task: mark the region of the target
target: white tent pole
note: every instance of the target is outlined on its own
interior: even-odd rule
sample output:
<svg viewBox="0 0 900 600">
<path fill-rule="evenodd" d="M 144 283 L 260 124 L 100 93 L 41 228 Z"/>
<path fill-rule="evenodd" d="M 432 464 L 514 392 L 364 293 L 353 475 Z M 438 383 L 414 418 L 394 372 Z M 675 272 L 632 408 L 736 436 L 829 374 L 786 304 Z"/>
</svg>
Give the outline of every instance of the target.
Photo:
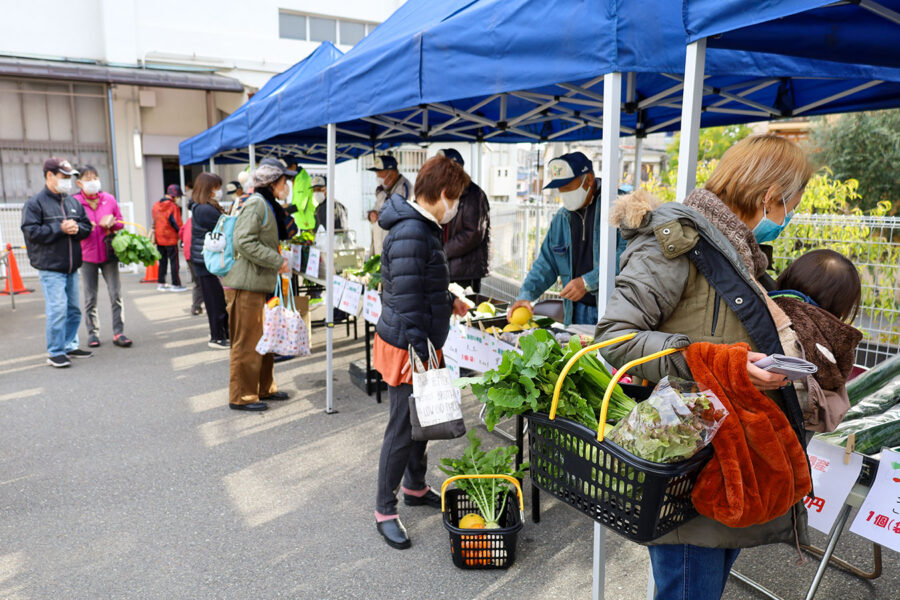
<svg viewBox="0 0 900 600">
<path fill-rule="evenodd" d="M 326 253 L 326 385 L 327 390 L 326 405 L 326 414 L 332 414 L 336 412 L 333 407 L 333 396 L 334 390 L 332 361 L 333 357 L 334 305 L 334 245 L 334 183 L 336 148 L 336 125 L 332 123 L 327 125 L 327 160 L 326 213 L 327 244 Z"/>
<path fill-rule="evenodd" d="M 485 186 L 486 184 L 483 179 L 482 166 L 483 159 L 482 154 L 483 146 L 483 142 L 480 141 L 476 142 L 477 150 L 477 182 L 479 186 Z"/>
<path fill-rule="evenodd" d="M 183 194 L 185 189 L 185 177 L 184 166 L 179 163 L 179 170 L 180 186 Z M 188 206 L 188 202 L 186 198 L 182 195 L 182 222 L 185 222 L 187 219 Z"/>
<path fill-rule="evenodd" d="M 211 173 L 215 173 L 215 169 L 214 156 L 209 157 L 209 172 Z"/>
<path fill-rule="evenodd" d="M 682 106 L 680 146 L 678 157 L 679 161 L 676 188 L 676 201 L 683 201 L 696 185 L 696 170 L 699 140 L 699 130 L 705 67 L 706 39 L 704 38 L 688 45 L 686 51 L 684 90 L 684 96 Z"/>
<path fill-rule="evenodd" d="M 635 141 L 634 160 L 633 177 L 632 184 L 635 190 L 639 189 L 642 181 L 642 162 L 643 140 L 643 136 L 637 136 Z"/>
<path fill-rule="evenodd" d="M 598 315 L 603 316 L 607 301 L 614 288 L 616 239 L 615 228 L 608 225 L 611 204 L 616 198 L 618 186 L 619 146 L 622 87 L 622 73 L 609 73 L 604 76 L 603 91 L 603 124 L 600 207 L 600 221 L 599 286 L 597 292 Z M 592 596 L 593 600 L 600 600 L 604 599 L 605 562 L 606 554 L 605 549 L 606 533 L 603 527 L 595 521 L 594 525 L 593 556 L 593 575 Z"/>
<path fill-rule="evenodd" d="M 248 147 L 249 161 L 250 169 L 253 170 L 256 168 L 255 144 L 250 143 Z"/>
</svg>

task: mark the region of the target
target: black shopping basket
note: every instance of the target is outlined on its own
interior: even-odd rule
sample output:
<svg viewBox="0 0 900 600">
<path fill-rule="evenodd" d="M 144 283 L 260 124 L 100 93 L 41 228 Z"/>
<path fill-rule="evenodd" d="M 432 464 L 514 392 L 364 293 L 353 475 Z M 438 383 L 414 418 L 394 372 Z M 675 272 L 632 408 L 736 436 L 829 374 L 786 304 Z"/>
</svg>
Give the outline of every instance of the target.
<svg viewBox="0 0 900 600">
<path fill-rule="evenodd" d="M 671 348 L 625 364 L 613 378 L 604 396 L 597 432 L 573 421 L 555 416 L 563 380 L 577 360 L 585 354 L 606 346 L 631 339 L 634 333 L 584 348 L 572 358 L 563 370 L 557 383 L 549 415 L 538 413 L 527 414 L 530 456 L 530 473 L 535 485 L 603 525 L 636 542 L 648 542 L 663 535 L 698 515 L 691 500 L 691 491 L 698 473 L 712 455 L 712 448 L 708 446 L 689 459 L 671 464 L 655 463 L 641 459 L 604 438 L 607 409 L 612 392 L 621 377 L 631 368 L 677 351 Z"/>
<path fill-rule="evenodd" d="M 508 475 L 461 475 L 449 478 L 443 483 L 441 493 L 442 501 L 443 523 L 449 533 L 451 554 L 454 565 L 462 569 L 506 569 L 515 561 L 518 532 L 522 529 L 524 518 L 524 506 L 522 490 L 518 480 Z M 446 490 L 450 483 L 462 479 L 477 479 L 475 478 L 504 479 L 514 484 L 516 490 L 518 503 L 507 498 L 506 506 L 499 520 L 500 529 L 463 529 L 458 527 L 461 518 L 466 514 L 478 512 L 476 504 L 470 499 L 465 491 L 458 489 Z"/>
</svg>

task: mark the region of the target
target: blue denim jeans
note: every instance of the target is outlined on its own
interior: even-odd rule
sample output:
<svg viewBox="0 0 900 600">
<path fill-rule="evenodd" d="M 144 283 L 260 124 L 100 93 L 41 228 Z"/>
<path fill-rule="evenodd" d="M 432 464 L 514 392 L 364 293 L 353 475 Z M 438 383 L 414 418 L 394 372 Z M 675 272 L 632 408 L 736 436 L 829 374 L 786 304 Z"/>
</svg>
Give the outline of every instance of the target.
<svg viewBox="0 0 900 600">
<path fill-rule="evenodd" d="M 573 305 L 573 324 L 585 324 L 596 325 L 598 322 L 598 308 L 595 306 L 589 306 L 580 302 L 575 302 Z"/>
<path fill-rule="evenodd" d="M 78 277 L 78 272 L 67 274 L 53 271 L 39 270 L 39 276 L 45 301 L 46 323 L 46 339 L 48 354 L 52 356 L 62 355 L 78 347 L 77 331 L 81 321 L 81 312 L 79 304 Z"/>
<path fill-rule="evenodd" d="M 657 589 L 655 600 L 720 600 L 731 569 L 741 549 L 704 548 L 692 545 L 656 545 L 648 546 L 654 579 Z"/>
</svg>

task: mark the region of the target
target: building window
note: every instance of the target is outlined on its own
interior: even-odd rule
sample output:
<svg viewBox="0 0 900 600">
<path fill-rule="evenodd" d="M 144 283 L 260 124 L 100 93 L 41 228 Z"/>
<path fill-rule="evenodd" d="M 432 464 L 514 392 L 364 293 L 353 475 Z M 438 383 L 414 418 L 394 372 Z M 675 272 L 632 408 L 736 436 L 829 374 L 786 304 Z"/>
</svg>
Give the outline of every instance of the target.
<svg viewBox="0 0 900 600">
<path fill-rule="evenodd" d="M 339 43 L 342 45 L 354 45 L 363 39 L 366 34 L 366 25 L 360 22 L 344 21 L 340 21 L 340 38 Z"/>
<path fill-rule="evenodd" d="M 348 46 L 354 45 L 360 41 L 369 33 L 374 30 L 377 24 L 358 21 L 344 20 L 321 16 L 301 14 L 279 10 L 279 38 L 317 42 L 328 41 L 332 43 Z"/>
<path fill-rule="evenodd" d="M 307 16 L 290 13 L 279 12 L 279 37 L 288 39 L 307 40 Z"/>
</svg>

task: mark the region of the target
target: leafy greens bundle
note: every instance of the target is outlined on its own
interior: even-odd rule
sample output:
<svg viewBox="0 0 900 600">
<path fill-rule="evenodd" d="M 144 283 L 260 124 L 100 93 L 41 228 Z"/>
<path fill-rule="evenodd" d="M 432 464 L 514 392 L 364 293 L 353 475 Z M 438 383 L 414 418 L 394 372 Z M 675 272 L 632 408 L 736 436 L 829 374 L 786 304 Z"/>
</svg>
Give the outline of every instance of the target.
<svg viewBox="0 0 900 600">
<path fill-rule="evenodd" d="M 118 260 L 125 265 L 138 263 L 143 264 L 146 268 L 157 262 L 161 257 L 160 253 L 150 239 L 140 235 L 134 234 L 122 229 L 113 237 L 112 246 Z"/>
</svg>

